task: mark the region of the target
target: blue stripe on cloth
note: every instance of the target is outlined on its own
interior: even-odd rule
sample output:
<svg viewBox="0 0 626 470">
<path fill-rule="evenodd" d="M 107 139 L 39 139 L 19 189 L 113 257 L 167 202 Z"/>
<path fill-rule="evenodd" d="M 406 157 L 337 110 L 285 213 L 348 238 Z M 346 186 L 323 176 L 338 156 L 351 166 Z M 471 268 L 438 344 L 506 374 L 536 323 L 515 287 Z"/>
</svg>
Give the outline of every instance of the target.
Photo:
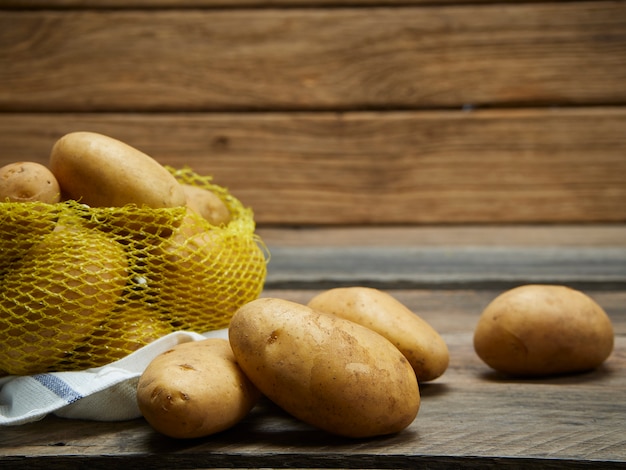
<svg viewBox="0 0 626 470">
<path fill-rule="evenodd" d="M 31 376 L 48 389 L 67 402 L 67 404 L 70 404 L 84 397 L 83 396 L 70 387 L 66 382 L 55 376 L 50 374 L 39 374 Z"/>
</svg>

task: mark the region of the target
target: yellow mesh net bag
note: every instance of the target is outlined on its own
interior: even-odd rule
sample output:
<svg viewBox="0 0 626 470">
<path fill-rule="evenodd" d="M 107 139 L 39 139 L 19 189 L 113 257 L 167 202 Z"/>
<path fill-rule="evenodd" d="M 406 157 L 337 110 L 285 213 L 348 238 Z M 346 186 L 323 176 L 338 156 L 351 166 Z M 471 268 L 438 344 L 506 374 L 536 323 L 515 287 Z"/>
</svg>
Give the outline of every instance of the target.
<svg viewBox="0 0 626 470">
<path fill-rule="evenodd" d="M 196 213 L 185 208 L 153 209 L 131 205 L 120 207 L 90 208 L 73 200 L 55 204 L 3 202 L 0 206 L 0 369 L 5 374 L 25 375 L 45 372 L 78 370 L 107 364 L 168 333 L 179 330 L 205 332 L 227 327 L 234 312 L 242 305 L 258 297 L 262 291 L 266 273 L 267 253 L 261 239 L 256 235 L 253 213 L 225 189 L 213 183 L 211 178 L 198 175 L 188 168 L 178 170 L 168 168 L 180 182 L 211 190 L 226 204 L 232 216 L 227 224 L 213 225 Z"/>
</svg>

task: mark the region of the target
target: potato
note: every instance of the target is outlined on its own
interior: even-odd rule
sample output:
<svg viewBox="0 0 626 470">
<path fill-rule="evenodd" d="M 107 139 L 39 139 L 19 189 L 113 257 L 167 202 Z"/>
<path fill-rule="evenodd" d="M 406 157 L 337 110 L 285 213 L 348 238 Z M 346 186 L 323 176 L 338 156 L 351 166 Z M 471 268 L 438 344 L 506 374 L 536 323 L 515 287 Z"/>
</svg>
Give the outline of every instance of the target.
<svg viewBox="0 0 626 470">
<path fill-rule="evenodd" d="M 59 206 L 41 202 L 33 202 L 26 204 L 15 202 L 3 203 L 0 209 L 0 276 L 6 272 L 16 260 L 20 259 L 30 249 L 44 237 L 52 232 L 56 226 L 60 211 Z"/>
<path fill-rule="evenodd" d="M 61 225 L 45 237 L 13 265 L 0 284 L 0 368 L 12 374 L 23 375 L 59 369 L 75 347 L 83 342 L 110 313 L 121 296 L 127 280 L 127 259 L 122 246 L 98 231 L 90 231 L 79 226 L 65 226 Z"/>
<path fill-rule="evenodd" d="M 443 338 L 426 322 L 389 294 L 377 289 L 361 287 L 342 287 L 328 290 L 317 295 L 308 302 L 308 307 L 330 313 L 362 325 L 379 333 L 393 343 L 407 358 L 414 370 L 419 382 L 431 381 L 443 374 L 449 365 L 449 351 Z"/>
<path fill-rule="evenodd" d="M 313 426 L 334 434 L 350 437 L 368 437 L 399 432 L 413 422 L 419 410 L 420 396 L 415 374 L 405 357 L 386 339 L 377 333 L 353 322 L 286 300 L 271 298 L 261 298 L 245 304 L 233 316 L 229 330 L 229 339 L 236 358 L 242 369 L 263 394 L 291 415 Z"/>
<path fill-rule="evenodd" d="M 183 190 L 185 191 L 187 207 L 193 210 L 199 214 L 211 224 L 217 226 L 228 224 L 231 219 L 230 211 L 226 205 L 218 195 L 207 189 L 200 187 L 187 184 L 182 184 Z"/>
<path fill-rule="evenodd" d="M 118 206 L 133 204 L 155 208 L 178 207 L 186 205 L 186 198 L 183 188 L 169 171 L 150 156 L 120 141 L 107 136 L 91 132 L 73 132 L 61 137 L 53 146 L 50 157 L 49 167 L 58 180 L 64 195 L 93 207 Z"/>
<path fill-rule="evenodd" d="M 507 291 L 496 297 L 483 311 L 474 332 L 474 347 L 477 354 L 491 368 L 506 374 L 518 376 L 542 376 L 586 371 L 597 367 L 612 353 L 614 338 L 612 323 L 604 310 L 593 300 L 582 292 L 561 285 L 523 285 Z"/>
<path fill-rule="evenodd" d="M 159 293 L 159 298 L 164 309 L 171 311 L 174 325 L 202 332 L 227 327 L 233 314 L 238 307 L 260 295 L 266 271 L 264 253 L 254 239 L 243 237 L 218 229 L 212 230 L 200 216 L 189 210 L 181 224 L 168 239 L 163 240 L 152 252 L 147 261 L 148 270 Z M 190 313 L 202 306 L 202 316 Z"/>
<path fill-rule="evenodd" d="M 53 174 L 48 168 L 41 164 L 34 162 L 16 162 L 4 166 L 0 168 L 0 201 L 23 202 L 39 202 L 52 204 L 60 201 L 61 197 L 61 190 L 58 182 Z"/>
<path fill-rule="evenodd" d="M 197 265 L 217 257 L 220 251 L 214 252 L 215 248 L 221 249 L 220 242 L 223 232 L 210 230 L 202 220 L 200 215 L 188 208 L 180 223 L 169 237 L 163 239 L 152 251 L 156 265 L 164 263 L 168 264 L 166 270 L 182 269 L 187 270 L 194 269 Z"/>
<path fill-rule="evenodd" d="M 240 369 L 236 362 L 228 341 L 220 337 L 193 342 L 181 343 L 153 359 L 139 379 L 137 390 L 137 401 L 140 411 L 151 426 L 161 433 L 174 438 L 196 438 L 210 435 L 232 427 L 247 415 L 260 398 L 260 393 Z"/>
<path fill-rule="evenodd" d="M 131 301 L 117 307 L 89 338 L 88 344 L 80 348 L 81 351 L 88 351 L 94 362 L 101 358 L 101 365 L 121 358 L 153 341 L 170 333 L 174 330 L 169 323 L 163 320 L 157 311 L 152 309 L 142 301 Z"/>
</svg>

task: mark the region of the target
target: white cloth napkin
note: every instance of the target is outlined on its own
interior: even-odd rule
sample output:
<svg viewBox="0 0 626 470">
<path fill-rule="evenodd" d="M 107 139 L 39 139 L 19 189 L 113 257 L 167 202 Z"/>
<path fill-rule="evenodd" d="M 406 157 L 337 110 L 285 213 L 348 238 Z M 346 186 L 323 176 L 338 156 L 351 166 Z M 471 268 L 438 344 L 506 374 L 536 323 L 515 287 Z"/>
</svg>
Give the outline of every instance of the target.
<svg viewBox="0 0 626 470">
<path fill-rule="evenodd" d="M 0 378 L 0 425 L 15 425 L 38 421 L 50 413 L 61 417 L 102 421 L 118 421 L 132 419 L 142 416 L 136 402 L 136 386 L 140 376 L 153 358 L 175 345 L 184 342 L 201 340 L 211 337 L 227 338 L 227 329 L 202 334 L 182 331 L 172 333 L 153 342 L 117 361 L 107 365 L 82 371 L 45 373 L 28 376 L 11 376 Z"/>
</svg>

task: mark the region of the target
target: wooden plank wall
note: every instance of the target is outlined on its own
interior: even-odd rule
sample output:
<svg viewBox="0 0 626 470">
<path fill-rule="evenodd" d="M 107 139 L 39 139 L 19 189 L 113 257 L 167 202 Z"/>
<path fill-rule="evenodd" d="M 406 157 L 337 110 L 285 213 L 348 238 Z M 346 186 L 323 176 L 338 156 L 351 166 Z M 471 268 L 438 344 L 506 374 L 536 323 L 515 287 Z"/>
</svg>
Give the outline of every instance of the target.
<svg viewBox="0 0 626 470">
<path fill-rule="evenodd" d="M 164 164 L 189 166 L 221 183 L 254 209 L 258 225 L 379 225 L 626 222 L 626 1 L 558 1 L 374 0 L 46 0 L 4 0 L 0 5 L 0 164 L 21 160 L 47 161 L 51 144 L 64 133 L 80 129 L 106 133 L 142 149 Z"/>
</svg>

